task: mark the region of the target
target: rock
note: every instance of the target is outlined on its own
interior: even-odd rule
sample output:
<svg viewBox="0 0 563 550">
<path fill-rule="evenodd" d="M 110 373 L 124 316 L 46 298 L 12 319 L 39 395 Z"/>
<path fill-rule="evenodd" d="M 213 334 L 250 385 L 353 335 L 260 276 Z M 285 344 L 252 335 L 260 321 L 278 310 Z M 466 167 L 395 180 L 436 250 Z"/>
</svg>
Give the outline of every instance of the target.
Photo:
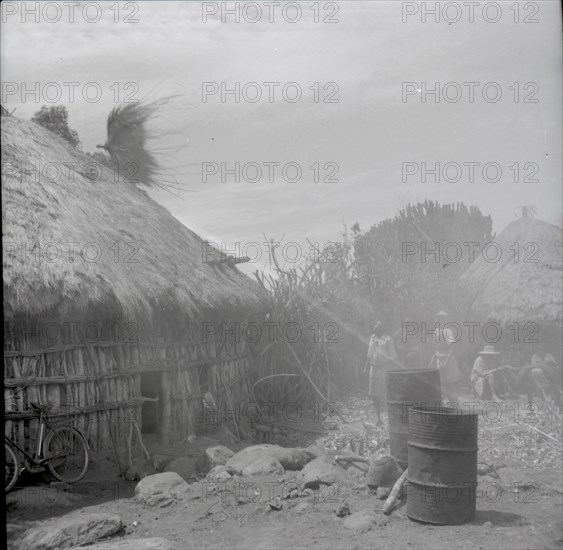
<svg viewBox="0 0 563 550">
<path fill-rule="evenodd" d="M 207 469 L 210 470 L 217 466 L 226 464 L 228 460 L 234 456 L 234 452 L 230 449 L 224 446 L 219 445 L 217 446 L 210 447 L 205 450 L 205 464 Z"/>
<path fill-rule="evenodd" d="M 336 485 L 339 487 L 348 487 L 354 484 L 352 479 L 345 469 L 337 464 L 331 462 L 324 456 L 320 456 L 309 463 L 301 470 L 301 481 L 305 488 L 316 489 L 321 485 Z"/>
<path fill-rule="evenodd" d="M 347 501 L 343 501 L 345 502 L 341 503 L 336 512 L 337 517 L 345 517 L 351 515 L 351 513 L 349 505 Z"/>
<path fill-rule="evenodd" d="M 72 547 L 76 545 L 92 542 L 102 538 L 114 535 L 123 529 L 123 525 L 119 515 L 96 511 L 87 511 L 87 509 L 81 509 L 66 515 L 40 522 L 36 526 L 29 529 L 15 542 L 15 548 L 22 550 L 47 550 Z"/>
<path fill-rule="evenodd" d="M 312 460 L 316 458 L 317 458 L 325 453 L 325 449 L 321 446 L 317 444 L 312 444 L 307 447 L 302 449 L 302 451 L 306 453 L 310 458 Z"/>
<path fill-rule="evenodd" d="M 138 538 L 122 539 L 114 539 L 98 543 L 87 547 L 88 550 L 173 550 L 174 546 L 166 539 L 158 537 L 142 539 Z"/>
<path fill-rule="evenodd" d="M 279 461 L 275 458 L 267 456 L 263 456 L 243 468 L 242 473 L 242 477 L 251 477 L 270 474 L 283 474 L 284 470 Z"/>
<path fill-rule="evenodd" d="M 195 479 L 196 468 L 195 463 L 191 458 L 187 457 L 181 457 L 174 460 L 168 464 L 164 470 L 164 472 L 175 472 L 187 482 L 194 481 Z"/>
<path fill-rule="evenodd" d="M 156 505 L 165 506 L 186 497 L 189 492 L 189 486 L 176 472 L 166 472 L 145 477 L 139 482 L 135 488 L 135 498 L 144 503 L 152 506 Z"/>
<path fill-rule="evenodd" d="M 375 523 L 375 519 L 372 512 L 367 510 L 363 510 L 355 513 L 349 516 L 343 521 L 344 527 L 360 532 L 365 532 L 371 530 L 371 529 Z"/>
<path fill-rule="evenodd" d="M 386 487 L 378 487 L 376 492 L 376 496 L 381 500 L 386 500 L 389 495 L 391 491 L 392 490 Z"/>
<path fill-rule="evenodd" d="M 371 461 L 367 477 L 367 484 L 369 488 L 376 489 L 379 487 L 392 488 L 403 472 L 402 469 L 391 456 L 384 456 Z"/>
<path fill-rule="evenodd" d="M 299 485 L 300 476 L 301 472 L 293 470 L 293 471 L 289 470 L 291 471 L 286 471 L 280 480 L 288 486 L 293 485 L 296 487 Z"/>
<path fill-rule="evenodd" d="M 310 456 L 301 449 L 293 448 L 285 448 L 277 445 L 265 444 L 249 446 L 240 451 L 230 458 L 225 465 L 230 474 L 234 474 L 241 475 L 243 469 L 256 460 L 265 456 L 276 458 L 283 467 L 288 470 L 301 470 L 310 460 Z"/>
<path fill-rule="evenodd" d="M 207 474 L 206 479 L 214 482 L 219 483 L 225 482 L 232 478 L 232 477 L 224 465 L 218 465 L 211 469 Z"/>
<path fill-rule="evenodd" d="M 127 481 L 134 481 L 142 479 L 142 478 L 134 468 L 130 467 L 128 467 L 124 473 L 124 479 Z"/>
<path fill-rule="evenodd" d="M 277 511 L 281 510 L 283 506 L 283 502 L 279 496 L 277 496 L 270 500 L 269 505 L 271 510 Z"/>
</svg>

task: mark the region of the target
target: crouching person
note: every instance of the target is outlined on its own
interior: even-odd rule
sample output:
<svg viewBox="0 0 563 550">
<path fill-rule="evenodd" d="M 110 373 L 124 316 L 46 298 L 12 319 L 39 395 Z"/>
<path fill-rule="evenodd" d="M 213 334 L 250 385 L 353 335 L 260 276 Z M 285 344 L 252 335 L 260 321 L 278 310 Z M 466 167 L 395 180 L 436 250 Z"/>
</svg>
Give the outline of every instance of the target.
<svg viewBox="0 0 563 550">
<path fill-rule="evenodd" d="M 510 381 L 510 371 L 516 370 L 507 365 L 499 366 L 499 352 L 495 351 L 494 346 L 490 345 L 486 345 L 483 350 L 479 352 L 478 356 L 474 363 L 471 374 L 471 383 L 474 394 L 480 399 L 484 400 L 491 399 L 495 401 L 501 401 L 500 395 L 507 396 L 514 395 Z"/>
<path fill-rule="evenodd" d="M 526 395 L 528 402 L 532 402 L 533 396 L 537 395 L 545 401 L 549 396 L 561 411 L 562 405 L 562 376 L 561 369 L 557 363 L 553 355 L 548 353 L 543 357 L 539 354 L 535 353 L 532 357 L 530 363 L 523 366 L 519 371 L 516 378 L 516 385 L 518 392 Z"/>
</svg>

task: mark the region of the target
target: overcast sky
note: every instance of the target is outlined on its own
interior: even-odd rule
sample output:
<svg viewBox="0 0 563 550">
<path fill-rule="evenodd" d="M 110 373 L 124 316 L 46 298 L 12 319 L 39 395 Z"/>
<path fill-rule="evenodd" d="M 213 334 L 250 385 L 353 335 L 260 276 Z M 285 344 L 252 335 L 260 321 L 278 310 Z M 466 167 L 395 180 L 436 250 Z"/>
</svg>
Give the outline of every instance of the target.
<svg viewBox="0 0 563 550">
<path fill-rule="evenodd" d="M 318 3 L 320 22 L 314 22 L 313 2 L 302 2 L 302 19 L 290 24 L 296 9 L 275 7 L 271 24 L 264 4 L 261 21 L 249 22 L 259 14 L 253 6 L 236 23 L 232 14 L 221 20 L 222 3 L 156 2 L 121 3 L 120 12 L 110 10 L 114 3 L 99 3 L 101 20 L 88 22 L 98 16 L 93 8 L 84 16 L 79 5 L 71 23 L 65 6 L 59 22 L 56 10 L 23 17 L 21 3 L 3 3 L 2 48 L 2 104 L 22 118 L 30 118 L 60 85 L 62 92 L 60 103 L 68 107 L 71 127 L 77 131 L 87 152 L 105 141 L 107 115 L 115 103 L 116 90 L 121 101 L 132 91 L 135 98 L 180 94 L 154 128 L 167 134 L 161 144 L 175 153 L 164 161 L 190 192 L 177 197 L 162 191 L 149 192 L 187 226 L 216 242 L 264 242 L 263 236 L 303 243 L 306 238 L 322 243 L 339 238 L 344 223 L 350 226 L 357 220 L 364 230 L 407 204 L 426 199 L 479 205 L 483 213 L 492 215 L 497 232 L 513 219 L 519 205 L 535 204 L 540 218 L 561 226 L 562 166 L 561 10 L 559 1 L 522 2 L 517 14 L 512 2 L 499 2 L 499 14 L 476 8 L 470 23 L 467 8 L 460 2 L 437 23 L 430 13 L 423 22 L 422 3 L 373 1 Z M 232 175 L 222 184 L 217 174 L 202 182 L 201 162 L 214 162 L 232 169 L 235 162 L 260 164 L 264 174 L 261 181 L 234 183 Z M 224 103 L 217 94 L 202 98 L 203 82 L 233 88 L 234 83 L 258 82 L 264 98 L 254 103 L 227 96 Z M 414 171 L 421 163 L 457 163 L 462 169 L 460 182 L 421 180 L 420 171 L 403 181 L 404 162 Z M 297 163 L 303 171 L 300 181 L 286 182 L 277 167 L 274 183 L 268 182 L 266 162 Z M 503 173 L 497 183 L 484 182 L 481 173 L 485 163 L 498 163 Z M 302 90 L 302 99 L 293 103 L 282 98 L 281 88 L 292 81 Z M 423 104 L 424 87 L 433 88 L 436 82 L 453 98 L 461 90 L 458 102 L 426 94 Z M 81 96 L 87 82 L 97 82 L 102 97 L 89 103 Z M 321 179 L 331 176 L 338 181 L 315 183 L 310 166 L 319 163 Z M 39 82 L 40 97 L 22 96 L 22 87 L 32 88 Z M 403 100 L 404 82 L 415 82 L 415 90 Z M 273 103 L 268 102 L 266 82 L 275 82 Z M 78 82 L 72 103 L 65 82 Z M 470 183 L 468 162 L 476 162 L 474 183 Z M 484 88 L 492 99 L 500 89 L 502 97 L 496 102 L 483 99 Z M 468 82 L 476 82 L 474 101 L 470 103 Z M 320 102 L 313 100 L 315 83 L 319 83 Z M 202 10 L 220 12 L 203 20 Z M 449 178 L 456 179 L 455 169 L 450 167 Z M 525 175 L 539 182 L 523 182 Z M 246 88 L 251 98 L 257 88 Z"/>
</svg>

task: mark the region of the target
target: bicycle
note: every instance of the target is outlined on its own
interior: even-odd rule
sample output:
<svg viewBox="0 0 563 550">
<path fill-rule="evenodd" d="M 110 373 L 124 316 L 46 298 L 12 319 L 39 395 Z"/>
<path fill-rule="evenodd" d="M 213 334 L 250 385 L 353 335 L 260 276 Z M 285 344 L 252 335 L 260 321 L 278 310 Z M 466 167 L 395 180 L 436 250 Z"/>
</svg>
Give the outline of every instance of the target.
<svg viewBox="0 0 563 550">
<path fill-rule="evenodd" d="M 48 407 L 40 404 L 30 403 L 31 408 L 39 415 L 39 427 L 35 453 L 33 456 L 24 451 L 11 439 L 5 435 L 5 456 L 6 494 L 14 485 L 22 471 L 36 473 L 47 469 L 57 480 L 68 483 L 74 483 L 82 479 L 86 473 L 89 464 L 88 447 L 87 441 L 81 432 L 71 426 L 54 426 L 47 421 Z M 22 467 L 19 458 L 22 454 L 24 458 Z"/>
</svg>

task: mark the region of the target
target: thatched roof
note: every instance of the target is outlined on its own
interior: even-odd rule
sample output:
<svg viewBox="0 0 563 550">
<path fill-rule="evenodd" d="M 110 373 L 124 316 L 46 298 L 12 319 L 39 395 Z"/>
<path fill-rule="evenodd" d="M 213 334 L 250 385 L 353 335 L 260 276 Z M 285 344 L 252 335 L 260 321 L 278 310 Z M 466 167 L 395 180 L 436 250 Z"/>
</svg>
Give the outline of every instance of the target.
<svg viewBox="0 0 563 550">
<path fill-rule="evenodd" d="M 462 277 L 472 286 L 475 297 L 472 308 L 490 319 L 505 323 L 528 321 L 538 323 L 550 323 L 563 324 L 562 278 L 563 274 L 563 232 L 561 228 L 539 220 L 524 217 L 511 222 L 495 239 L 502 249 L 501 261 L 489 262 L 480 255 Z M 515 262 L 515 243 L 519 243 L 519 259 Z M 526 247 L 527 243 L 535 243 Z"/>
<path fill-rule="evenodd" d="M 85 166 L 93 161 L 91 157 L 69 146 L 65 141 L 38 125 L 15 117 L 4 117 L 2 121 L 2 162 L 4 310 L 7 316 L 77 313 L 102 305 L 106 311 L 119 311 L 121 315 L 150 318 L 156 309 L 160 315 L 171 313 L 192 318 L 207 312 L 257 305 L 262 299 L 260 286 L 235 268 L 223 263 L 212 265 L 203 261 L 202 239 L 184 226 L 165 209 L 132 184 L 114 180 L 114 173 L 98 164 L 102 176 L 91 179 L 82 175 Z M 86 252 L 91 261 L 84 260 L 81 252 Z M 75 242 L 75 253 L 71 252 L 70 242 Z M 121 250 L 116 258 L 117 242 Z"/>
</svg>

